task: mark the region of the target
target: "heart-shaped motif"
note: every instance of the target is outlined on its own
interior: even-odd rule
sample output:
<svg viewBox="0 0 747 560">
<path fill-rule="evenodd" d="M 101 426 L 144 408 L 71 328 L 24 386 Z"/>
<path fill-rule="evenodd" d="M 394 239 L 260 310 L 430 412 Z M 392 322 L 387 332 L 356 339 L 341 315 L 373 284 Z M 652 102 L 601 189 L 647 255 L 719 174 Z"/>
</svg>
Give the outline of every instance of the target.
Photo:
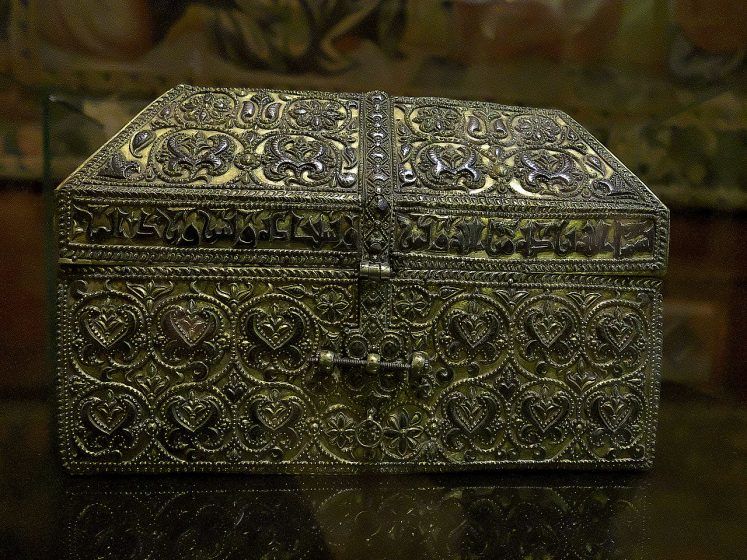
<svg viewBox="0 0 747 560">
<path fill-rule="evenodd" d="M 616 388 L 611 396 L 605 397 L 601 396 L 596 399 L 595 406 L 599 417 L 610 432 L 616 433 L 627 424 L 637 409 L 635 399 L 632 395 L 622 396 Z"/>
<path fill-rule="evenodd" d="M 450 330 L 465 344 L 473 351 L 477 350 L 484 344 L 496 335 L 499 326 L 499 322 L 495 315 L 488 312 L 484 312 L 477 314 L 470 314 L 462 310 L 458 309 L 453 311 L 449 319 Z"/>
<path fill-rule="evenodd" d="M 278 351 L 292 340 L 299 334 L 303 327 L 303 320 L 296 310 L 290 309 L 279 311 L 276 306 L 271 314 L 259 308 L 251 317 L 250 322 L 251 332 L 273 351 Z"/>
<path fill-rule="evenodd" d="M 447 414 L 454 424 L 463 431 L 471 435 L 479 432 L 489 425 L 494 419 L 498 411 L 498 403 L 494 397 L 486 392 L 478 394 L 473 393 L 469 396 L 462 393 L 455 393 L 450 396 L 445 406 Z"/>
<path fill-rule="evenodd" d="M 181 397 L 171 405 L 171 412 L 176 422 L 191 433 L 195 433 L 208 424 L 215 414 L 219 413 L 215 404 L 207 398 L 197 396 L 191 391 L 187 397 Z"/>
<path fill-rule="evenodd" d="M 137 322 L 136 314 L 127 306 L 117 306 L 108 304 L 98 308 L 93 307 L 85 310 L 82 316 L 82 323 L 89 336 L 105 350 L 110 350 L 126 337 L 134 328 Z"/>
<path fill-rule="evenodd" d="M 169 325 L 184 343 L 191 348 L 198 346 L 202 341 L 211 336 L 217 328 L 217 319 L 209 310 L 203 309 L 197 309 L 192 306 L 189 308 L 173 308 L 165 315 Z"/>
<path fill-rule="evenodd" d="M 547 308 L 542 311 L 535 310 L 527 317 L 527 325 L 534 336 L 545 349 L 550 349 L 573 327 L 573 320 L 569 313 L 561 309 L 555 310 L 554 312 Z"/>
<path fill-rule="evenodd" d="M 598 330 L 602 338 L 615 348 L 619 355 L 626 350 L 635 339 L 638 333 L 635 317 L 630 315 L 623 317 L 616 317 L 607 315 L 600 320 Z"/>
<path fill-rule="evenodd" d="M 125 399 L 120 397 L 115 397 L 110 392 L 105 400 L 97 397 L 91 400 L 86 407 L 86 415 L 91 424 L 98 430 L 109 437 L 125 425 L 135 414 L 135 408 L 133 404 Z"/>
<path fill-rule="evenodd" d="M 267 397 L 263 397 L 256 401 L 253 408 L 257 420 L 263 425 L 273 431 L 277 431 L 294 422 L 302 414 L 302 407 L 295 397 L 281 397 L 278 393 L 274 393 Z"/>
<path fill-rule="evenodd" d="M 563 421 L 568 414 L 570 409 L 570 401 L 566 396 L 559 394 L 550 395 L 546 386 L 542 390 L 539 394 L 535 393 L 530 394 L 524 401 L 524 409 L 529 419 L 539 431 L 543 435 Z"/>
</svg>

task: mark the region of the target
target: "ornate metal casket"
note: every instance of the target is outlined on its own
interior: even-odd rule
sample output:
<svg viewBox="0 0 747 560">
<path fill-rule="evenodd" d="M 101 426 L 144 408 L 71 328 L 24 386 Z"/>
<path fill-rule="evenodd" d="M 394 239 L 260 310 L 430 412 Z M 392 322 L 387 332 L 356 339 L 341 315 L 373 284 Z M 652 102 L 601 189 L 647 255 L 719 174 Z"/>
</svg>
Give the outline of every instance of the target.
<svg viewBox="0 0 747 560">
<path fill-rule="evenodd" d="M 181 86 L 158 98 L 59 187 L 56 196 L 59 243 L 58 324 L 58 385 L 60 445 L 64 463 L 73 472 L 115 471 L 384 472 L 532 467 L 599 469 L 648 468 L 653 458 L 661 352 L 661 280 L 668 252 L 668 211 L 647 188 L 571 118 L 560 112 L 430 98 L 392 98 L 381 92 L 359 94 L 203 89 Z"/>
</svg>

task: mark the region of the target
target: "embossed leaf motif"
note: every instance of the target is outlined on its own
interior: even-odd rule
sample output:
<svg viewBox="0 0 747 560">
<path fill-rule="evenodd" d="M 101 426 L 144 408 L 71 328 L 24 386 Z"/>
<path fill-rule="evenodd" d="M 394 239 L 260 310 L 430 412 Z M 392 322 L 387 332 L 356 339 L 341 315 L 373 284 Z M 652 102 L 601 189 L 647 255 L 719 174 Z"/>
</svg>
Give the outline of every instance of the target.
<svg viewBox="0 0 747 560">
<path fill-rule="evenodd" d="M 488 342 L 495 336 L 499 327 L 499 323 L 495 315 L 484 312 L 480 312 L 476 304 L 470 306 L 467 311 L 456 309 L 452 314 L 449 320 L 449 326 L 459 339 L 471 349 L 476 350 Z"/>
<path fill-rule="evenodd" d="M 570 411 L 570 401 L 564 394 L 556 393 L 551 395 L 547 386 L 543 386 L 539 393 L 531 393 L 524 401 L 524 409 L 529 419 L 543 436 L 563 421 Z"/>
<path fill-rule="evenodd" d="M 120 342 L 135 328 L 137 321 L 135 313 L 127 307 L 113 305 L 110 301 L 98 308 L 89 308 L 84 311 L 82 317 L 83 326 L 92 339 L 100 345 L 104 350 L 110 350 Z"/>
<path fill-rule="evenodd" d="M 176 422 L 191 433 L 196 433 L 207 424 L 218 411 L 214 403 L 207 399 L 196 396 L 194 391 L 190 391 L 186 398 L 182 397 L 172 405 L 171 410 L 173 416 Z"/>
<path fill-rule="evenodd" d="M 463 189 L 473 189 L 480 188 L 484 182 L 484 174 L 476 151 L 467 146 L 441 145 L 437 144 L 426 147 L 420 154 L 418 162 L 418 168 L 424 181 L 433 188 L 446 190 Z"/>
<path fill-rule="evenodd" d="M 115 396 L 112 391 L 108 391 L 105 398 L 94 398 L 88 405 L 86 415 L 88 419 L 95 428 L 109 437 L 126 424 L 129 420 L 135 416 L 136 412 L 134 405 L 126 399 Z"/>
<path fill-rule="evenodd" d="M 470 388 L 469 395 L 457 392 L 451 395 L 446 404 L 446 412 L 453 423 L 463 431 L 470 435 L 479 433 L 493 422 L 499 409 L 498 401 L 490 394 L 486 392 L 477 393 L 474 388 Z"/>
<path fill-rule="evenodd" d="M 152 143 L 155 138 L 154 132 L 150 130 L 139 130 L 133 137 L 131 141 L 130 148 L 132 154 L 136 156 L 140 155 L 141 151 L 146 147 Z"/>
<path fill-rule="evenodd" d="M 271 180 L 282 180 L 290 177 L 305 183 L 314 183 L 327 181 L 335 174 L 339 163 L 334 150 L 327 142 L 303 137 L 277 135 L 267 142 L 263 158 L 265 164 L 264 173 Z"/>
<path fill-rule="evenodd" d="M 204 340 L 214 333 L 217 327 L 215 316 L 206 310 L 197 308 L 194 300 L 190 300 L 186 309 L 181 307 L 170 309 L 166 316 L 168 322 L 180 339 L 192 349 L 197 346 Z"/>
<path fill-rule="evenodd" d="M 272 350 L 278 350 L 282 348 L 291 341 L 300 330 L 302 325 L 298 316 L 290 310 L 281 311 L 276 303 L 270 313 L 263 310 L 259 310 L 252 316 L 251 323 L 251 327 L 254 334 Z"/>
<path fill-rule="evenodd" d="M 563 309 L 558 309 L 554 310 L 550 302 L 546 301 L 539 312 L 535 311 L 529 314 L 527 320 L 527 325 L 536 338 L 545 349 L 551 349 L 565 335 L 573 328 L 573 320 L 569 313 Z"/>
<path fill-rule="evenodd" d="M 616 433 L 626 426 L 637 409 L 636 400 L 632 395 L 622 395 L 616 385 L 612 391 L 611 395 L 607 397 L 601 396 L 596 399 L 595 404 L 599 417 L 610 432 Z"/>
<path fill-rule="evenodd" d="M 337 128 L 337 122 L 343 120 L 344 116 L 340 112 L 341 107 L 338 102 L 328 101 L 323 102 L 316 99 L 298 101 L 294 103 L 290 113 L 299 128 L 315 130 L 331 130 Z"/>
<path fill-rule="evenodd" d="M 598 331 L 601 337 L 611 345 L 616 350 L 617 354 L 622 354 L 636 338 L 641 329 L 638 318 L 631 314 L 624 314 L 620 308 L 617 308 L 612 315 L 606 315 L 599 320 L 598 327 Z"/>
<path fill-rule="evenodd" d="M 560 152 L 554 153 L 543 151 L 535 154 L 525 152 L 518 157 L 517 174 L 523 181 L 523 187 L 530 192 L 536 193 L 557 195 L 562 194 L 572 194 L 579 186 L 585 175 L 577 167 L 572 157 L 566 153 Z"/>
<path fill-rule="evenodd" d="M 258 400 L 254 407 L 255 416 L 260 423 L 272 431 L 278 431 L 292 424 L 302 415 L 303 409 L 301 405 L 295 397 L 282 397 L 277 390 L 273 390 L 268 397 Z"/>
</svg>

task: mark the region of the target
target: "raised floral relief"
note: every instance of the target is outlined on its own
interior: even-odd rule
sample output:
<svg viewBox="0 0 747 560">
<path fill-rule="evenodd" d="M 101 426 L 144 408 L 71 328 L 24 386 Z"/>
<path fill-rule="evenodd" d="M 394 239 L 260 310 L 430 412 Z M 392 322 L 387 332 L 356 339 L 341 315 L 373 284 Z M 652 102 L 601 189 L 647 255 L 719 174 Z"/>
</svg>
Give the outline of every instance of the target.
<svg viewBox="0 0 747 560">
<path fill-rule="evenodd" d="M 562 152 L 541 151 L 537 152 L 523 152 L 518 155 L 515 170 L 516 176 L 519 180 L 523 189 L 531 193 L 547 195 L 568 195 L 576 193 L 585 185 L 586 177 L 576 163 L 572 156 Z"/>
<path fill-rule="evenodd" d="M 316 186 L 324 184 L 334 179 L 340 187 L 348 188 L 353 186 L 357 180 L 355 174 L 341 171 L 341 164 L 337 151 L 329 142 L 305 136 L 277 135 L 266 141 L 262 159 L 263 166 L 262 171 L 267 178 L 274 181 L 282 181 L 288 179 L 302 186 Z"/>
<path fill-rule="evenodd" d="M 293 301 L 291 297 L 275 296 L 265 300 L 259 300 L 252 306 L 251 301 L 248 308 L 241 316 L 241 328 L 245 329 L 245 334 L 240 343 L 241 354 L 251 368 L 256 369 L 261 376 L 271 379 L 280 374 L 294 374 L 308 365 L 316 344 L 315 334 L 316 328 L 309 313 Z"/>
<path fill-rule="evenodd" d="M 483 186 L 485 179 L 485 175 L 479 153 L 469 146 L 448 144 L 432 144 L 424 147 L 419 153 L 416 165 L 422 179 L 429 187 L 439 190 L 476 190 Z"/>
<path fill-rule="evenodd" d="M 160 165 L 156 168 L 162 176 L 168 180 L 191 181 L 199 179 L 205 180 L 222 175 L 227 171 L 232 163 L 235 149 L 233 140 L 225 134 L 215 133 L 211 134 L 199 131 L 195 133 L 184 132 L 174 133 L 166 137 L 155 153 L 155 161 Z"/>
<path fill-rule="evenodd" d="M 405 407 L 401 407 L 390 413 L 383 429 L 382 436 L 384 449 L 387 454 L 401 460 L 411 458 L 417 454 L 423 442 L 425 418 L 424 414 L 416 409 L 412 410 Z"/>
<path fill-rule="evenodd" d="M 551 118 L 536 114 L 527 114 L 515 117 L 512 122 L 513 128 L 521 139 L 526 143 L 531 144 L 538 144 L 542 145 L 555 142 L 559 137 L 561 133 L 561 127 Z"/>
<path fill-rule="evenodd" d="M 306 99 L 292 102 L 288 110 L 297 128 L 304 130 L 322 131 L 327 130 L 335 130 L 346 117 L 345 110 L 340 103 L 336 101 L 316 99 Z"/>
<path fill-rule="evenodd" d="M 462 122 L 463 118 L 457 111 L 451 108 L 432 106 L 427 106 L 416 109 L 412 122 L 418 125 L 419 130 L 423 133 L 432 133 L 436 135 L 449 135 L 457 133 Z"/>
<path fill-rule="evenodd" d="M 198 128 L 205 127 L 226 127 L 232 125 L 234 119 L 236 114 L 236 102 L 232 96 L 228 94 L 219 92 L 208 92 L 206 93 L 199 93 L 189 96 L 181 103 L 180 108 L 182 117 L 185 123 Z"/>
<path fill-rule="evenodd" d="M 496 363 L 504 354 L 507 337 L 508 325 L 505 315 L 495 302 L 479 296 L 472 296 L 452 303 L 442 311 L 436 324 L 437 328 L 434 333 L 436 347 L 446 363 L 453 366 L 467 366 L 468 371 L 473 374 L 479 372 L 481 367 Z"/>
</svg>

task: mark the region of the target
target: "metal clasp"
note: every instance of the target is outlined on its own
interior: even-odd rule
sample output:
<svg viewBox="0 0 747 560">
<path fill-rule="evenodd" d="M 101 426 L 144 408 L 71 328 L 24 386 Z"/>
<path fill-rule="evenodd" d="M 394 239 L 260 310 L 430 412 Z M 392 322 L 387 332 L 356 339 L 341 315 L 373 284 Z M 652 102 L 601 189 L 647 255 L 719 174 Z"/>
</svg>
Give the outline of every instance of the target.
<svg viewBox="0 0 747 560">
<path fill-rule="evenodd" d="M 325 350 L 319 353 L 315 361 L 319 364 L 320 368 L 323 372 L 330 372 L 334 366 L 343 366 L 364 367 L 368 373 L 374 374 L 381 370 L 399 370 L 416 374 L 429 370 L 430 364 L 427 355 L 423 352 L 417 351 L 412 353 L 409 363 L 407 362 L 394 362 L 382 361 L 378 353 L 369 353 L 365 359 L 347 358 L 337 356 L 333 351 Z"/>
<path fill-rule="evenodd" d="M 366 260 L 360 262 L 359 278 L 376 280 L 387 279 L 391 277 L 391 268 L 388 262 L 374 262 Z"/>
</svg>

